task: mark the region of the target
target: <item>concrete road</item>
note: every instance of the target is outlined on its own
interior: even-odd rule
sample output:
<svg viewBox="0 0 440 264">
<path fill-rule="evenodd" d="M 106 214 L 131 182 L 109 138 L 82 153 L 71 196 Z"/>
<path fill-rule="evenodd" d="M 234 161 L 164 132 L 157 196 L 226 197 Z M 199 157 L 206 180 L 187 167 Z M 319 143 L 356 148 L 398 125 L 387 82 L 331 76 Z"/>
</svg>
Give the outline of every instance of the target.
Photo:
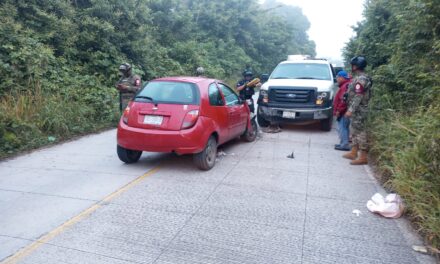
<svg viewBox="0 0 440 264">
<path fill-rule="evenodd" d="M 222 147 L 216 167 L 208 172 L 200 172 L 193 166 L 191 157 L 166 154 L 144 153 L 139 163 L 132 165 L 121 164 L 115 153 L 115 130 L 83 138 L 0 163 L 0 259 L 5 263 L 269 263 L 434 263 L 434 259 L 411 250 L 411 246 L 422 244 L 404 219 L 392 220 L 382 218 L 368 212 L 365 206 L 367 200 L 376 192 L 384 192 L 370 174 L 367 166 L 351 167 L 332 146 L 336 140 L 336 132 L 325 133 L 314 127 L 291 127 L 278 134 L 264 134 L 254 143 L 233 142 Z M 362 212 L 358 217 L 351 212 L 356 208 Z M 293 151 L 294 159 L 287 158 Z"/>
</svg>

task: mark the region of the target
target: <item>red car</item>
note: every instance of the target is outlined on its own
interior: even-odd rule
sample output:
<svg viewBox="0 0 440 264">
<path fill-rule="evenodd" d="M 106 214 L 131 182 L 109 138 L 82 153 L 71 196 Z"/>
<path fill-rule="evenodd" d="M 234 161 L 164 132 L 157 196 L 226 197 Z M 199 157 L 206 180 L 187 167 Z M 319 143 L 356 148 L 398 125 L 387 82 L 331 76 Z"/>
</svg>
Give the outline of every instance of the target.
<svg viewBox="0 0 440 264">
<path fill-rule="evenodd" d="M 126 163 L 133 163 L 138 161 L 143 151 L 158 152 L 173 152 L 179 154 L 194 154 L 194 161 L 198 168 L 205 170 L 209 170 L 215 165 L 218 146 L 232 139 L 242 136 L 246 141 L 250 142 L 256 139 L 258 128 L 255 120 L 246 103 L 241 100 L 233 90 L 221 81 L 213 79 L 194 77 L 170 77 L 157 79 L 149 82 L 134 98 L 125 110 L 119 122 L 117 134 L 117 153 L 120 160 Z"/>
</svg>

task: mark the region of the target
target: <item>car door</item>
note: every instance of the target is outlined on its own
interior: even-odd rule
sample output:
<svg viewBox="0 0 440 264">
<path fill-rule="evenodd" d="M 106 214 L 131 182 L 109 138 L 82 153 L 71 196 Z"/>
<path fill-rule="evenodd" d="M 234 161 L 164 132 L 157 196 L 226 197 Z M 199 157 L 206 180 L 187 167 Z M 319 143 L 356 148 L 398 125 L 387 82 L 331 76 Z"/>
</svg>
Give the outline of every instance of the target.
<svg viewBox="0 0 440 264">
<path fill-rule="evenodd" d="M 209 105 L 207 108 L 206 114 L 214 121 L 217 127 L 217 131 L 219 135 L 219 144 L 226 142 L 229 138 L 229 130 L 230 124 L 229 126 L 228 108 L 225 104 L 223 97 L 216 83 L 211 83 L 208 88 Z"/>
<path fill-rule="evenodd" d="M 223 95 L 225 100 L 228 113 L 230 138 L 233 138 L 242 134 L 246 127 L 246 122 L 242 119 L 242 114 L 245 110 L 245 106 L 241 103 L 237 94 L 230 88 L 224 84 L 218 83 L 219 87 Z"/>
</svg>

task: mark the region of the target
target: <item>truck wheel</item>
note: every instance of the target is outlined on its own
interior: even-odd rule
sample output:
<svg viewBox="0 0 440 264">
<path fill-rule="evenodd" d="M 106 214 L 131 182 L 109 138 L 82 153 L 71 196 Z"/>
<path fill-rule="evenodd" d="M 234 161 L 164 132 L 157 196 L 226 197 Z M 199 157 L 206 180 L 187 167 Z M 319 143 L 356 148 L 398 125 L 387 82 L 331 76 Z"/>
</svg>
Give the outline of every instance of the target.
<svg viewBox="0 0 440 264">
<path fill-rule="evenodd" d="M 127 164 L 136 163 L 140 158 L 142 154 L 142 151 L 129 150 L 118 145 L 117 146 L 117 153 L 120 160 Z"/>
<path fill-rule="evenodd" d="M 323 131 L 331 131 L 333 122 L 333 117 L 331 117 L 320 121 L 321 129 Z"/>
<path fill-rule="evenodd" d="M 251 129 L 246 129 L 246 130 L 243 136 L 244 136 L 244 140 L 247 142 L 253 142 L 257 138 L 258 132 L 258 126 L 256 121 L 254 117 L 252 120 L 251 118 Z"/>
<path fill-rule="evenodd" d="M 213 168 L 215 164 L 217 156 L 217 142 L 214 136 L 211 136 L 208 140 L 207 144 L 202 152 L 195 154 L 194 153 L 193 159 L 196 166 L 201 170 L 205 170 L 205 171 L 209 170 Z"/>
<path fill-rule="evenodd" d="M 257 120 L 260 127 L 268 127 L 270 124 L 270 122 L 265 119 L 260 113 L 260 109 L 258 109 L 257 112 Z"/>
</svg>

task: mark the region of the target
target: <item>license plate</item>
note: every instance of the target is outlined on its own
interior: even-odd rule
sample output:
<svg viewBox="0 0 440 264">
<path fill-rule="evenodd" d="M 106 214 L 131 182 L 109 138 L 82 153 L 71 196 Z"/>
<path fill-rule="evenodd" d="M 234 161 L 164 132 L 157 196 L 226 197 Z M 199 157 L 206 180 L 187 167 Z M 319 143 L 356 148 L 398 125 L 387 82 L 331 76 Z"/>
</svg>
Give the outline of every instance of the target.
<svg viewBox="0 0 440 264">
<path fill-rule="evenodd" d="M 163 120 L 163 116 L 151 115 L 145 115 L 144 118 L 144 124 L 155 125 L 161 125 Z"/>
<path fill-rule="evenodd" d="M 287 111 L 283 111 L 282 117 L 284 118 L 295 119 L 296 117 L 296 112 Z"/>
</svg>

